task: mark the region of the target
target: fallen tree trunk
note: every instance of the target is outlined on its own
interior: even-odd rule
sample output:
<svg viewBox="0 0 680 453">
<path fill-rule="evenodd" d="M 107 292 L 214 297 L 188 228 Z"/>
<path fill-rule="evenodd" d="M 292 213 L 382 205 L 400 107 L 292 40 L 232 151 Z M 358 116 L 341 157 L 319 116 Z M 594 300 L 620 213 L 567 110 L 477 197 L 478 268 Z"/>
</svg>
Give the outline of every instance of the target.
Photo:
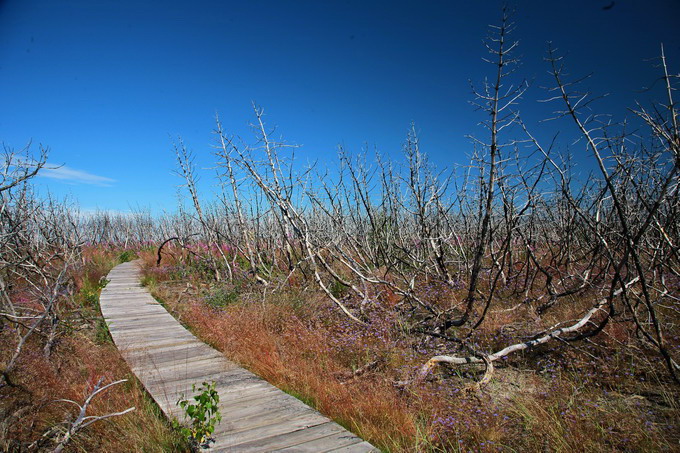
<svg viewBox="0 0 680 453">
<path fill-rule="evenodd" d="M 493 370 L 493 366 L 489 366 L 495 361 L 512 353 L 523 350 L 542 344 L 546 343 L 555 338 L 558 338 L 565 334 L 577 332 L 590 321 L 593 316 L 605 305 L 613 298 L 618 296 L 623 292 L 624 288 L 620 288 L 612 293 L 610 297 L 604 298 L 594 306 L 577 322 L 568 327 L 558 328 L 551 331 L 543 335 L 528 341 L 511 345 L 501 350 L 491 354 L 483 356 L 456 357 L 447 355 L 441 355 L 432 357 L 426 364 L 421 367 L 416 380 L 420 381 L 426 377 L 436 365 L 445 363 L 454 365 L 475 364 L 487 363 L 487 370 L 481 384 L 489 383 L 490 378 L 490 374 Z M 639 281 L 639 277 L 636 277 L 624 285 L 626 289 Z"/>
<path fill-rule="evenodd" d="M 183 238 L 176 236 L 165 240 L 158 248 L 157 253 L 157 259 L 156 264 L 157 268 L 160 264 L 162 259 L 162 250 L 165 245 L 174 240 L 176 241 L 180 241 L 180 245 L 184 247 L 182 244 L 182 240 Z M 184 240 L 188 239 L 190 237 L 198 235 L 198 233 L 194 233 L 184 238 Z"/>
</svg>

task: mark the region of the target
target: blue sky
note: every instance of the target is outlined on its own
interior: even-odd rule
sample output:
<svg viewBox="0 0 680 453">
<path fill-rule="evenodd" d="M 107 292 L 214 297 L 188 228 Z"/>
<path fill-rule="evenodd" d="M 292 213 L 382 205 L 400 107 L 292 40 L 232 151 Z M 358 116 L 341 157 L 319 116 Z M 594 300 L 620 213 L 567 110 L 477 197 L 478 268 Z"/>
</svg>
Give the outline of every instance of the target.
<svg viewBox="0 0 680 453">
<path fill-rule="evenodd" d="M 203 1 L 185 2 L 45 0 L 4 0 L 0 6 L 0 141 L 19 150 L 29 141 L 51 147 L 49 162 L 66 166 L 46 173 L 37 181 L 41 190 L 76 199 L 83 209 L 127 210 L 145 206 L 155 212 L 174 209 L 178 179 L 173 173 L 172 137 L 181 136 L 196 154 L 199 168 L 210 168 L 215 112 L 219 112 L 228 131 L 248 137 L 252 101 L 265 108 L 268 124 L 291 143 L 303 145 L 297 154 L 302 161 L 332 162 L 339 144 L 356 153 L 366 144 L 396 158 L 412 120 L 420 131 L 422 147 L 440 168 L 466 163 L 472 147 L 466 135 L 484 133 L 477 125 L 485 117 L 468 103 L 473 99 L 469 82 L 479 83 L 494 70 L 480 59 L 485 56 L 482 44 L 489 24 L 499 23 L 501 1 L 370 2 L 366 1 Z M 515 1 L 517 29 L 512 37 L 520 41 L 518 77 L 527 79 L 532 86 L 519 107 L 526 121 L 546 138 L 560 125 L 536 123 L 550 114 L 551 108 L 535 101 L 546 96 L 540 87 L 550 83 L 544 58 L 547 40 L 566 53 L 572 75 L 595 74 L 586 84 L 595 93 L 613 93 L 598 104 L 598 110 L 623 118 L 636 99 L 646 103 L 654 94 L 639 89 L 653 84 L 659 74 L 652 61 L 663 42 L 674 73 L 680 68 L 679 0 L 616 0 L 610 9 L 611 1 Z M 203 171 L 204 190 L 210 190 L 211 171 Z M 578 160 L 582 148 L 572 150 Z"/>
</svg>

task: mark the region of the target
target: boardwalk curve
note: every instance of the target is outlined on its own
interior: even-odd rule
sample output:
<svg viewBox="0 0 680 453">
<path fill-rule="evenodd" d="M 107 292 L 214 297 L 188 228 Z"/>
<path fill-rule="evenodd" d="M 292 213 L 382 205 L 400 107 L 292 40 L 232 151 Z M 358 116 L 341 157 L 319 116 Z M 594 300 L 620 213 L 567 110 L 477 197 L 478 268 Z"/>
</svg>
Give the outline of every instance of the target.
<svg viewBox="0 0 680 453">
<path fill-rule="evenodd" d="M 221 353 L 197 339 L 168 313 L 139 283 L 140 273 L 138 262 L 128 262 L 115 267 L 108 275 L 109 282 L 102 291 L 100 299 L 101 310 L 115 344 L 145 388 L 168 417 L 182 418 L 182 410 L 175 405 L 181 394 L 191 395 L 192 384 L 216 381 L 220 399 L 220 411 L 223 417 L 214 434 L 216 441 L 210 451 L 256 452 L 275 451 L 304 452 L 362 452 L 377 451 L 373 446 L 293 397 L 225 358 Z"/>
</svg>

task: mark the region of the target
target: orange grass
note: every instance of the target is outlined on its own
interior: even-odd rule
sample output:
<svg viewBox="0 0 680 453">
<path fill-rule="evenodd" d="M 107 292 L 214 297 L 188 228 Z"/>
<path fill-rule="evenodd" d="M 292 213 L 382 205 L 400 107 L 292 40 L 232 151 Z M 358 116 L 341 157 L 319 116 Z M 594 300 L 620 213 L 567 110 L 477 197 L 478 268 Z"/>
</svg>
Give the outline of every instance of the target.
<svg viewBox="0 0 680 453">
<path fill-rule="evenodd" d="M 329 352 L 322 329 L 310 330 L 302 320 L 291 314 L 287 305 L 238 306 L 221 315 L 201 304 L 190 304 L 186 313 L 197 334 L 235 360 L 278 387 L 304 400 L 357 434 L 388 449 L 398 449 L 408 446 L 417 435 L 417 419 L 400 397 L 397 389 L 380 379 L 351 379 L 346 370 Z"/>
<path fill-rule="evenodd" d="M 482 370 L 475 367 L 439 368 L 429 381 L 401 388 L 395 382 L 413 376 L 413 371 L 441 347 L 434 340 L 425 344 L 394 324 L 382 339 L 364 333 L 380 328 L 381 322 L 364 329 L 347 322 L 321 294 L 292 287 L 264 296 L 260 287 L 245 282 L 212 284 L 190 266 L 184 265 L 179 252 L 176 257 L 164 257 L 163 265 L 156 269 L 154 260 L 144 255 L 146 280 L 154 295 L 165 303 L 195 334 L 250 370 L 315 407 L 385 451 L 653 451 L 672 450 L 677 443 L 678 409 L 675 389 L 657 381 L 653 367 L 609 346 L 628 339 L 620 337 L 620 326 L 612 322 L 595 342 L 570 345 L 559 342 L 520 354 L 498 364 L 493 379 L 484 392 L 469 391 Z M 506 307 L 495 307 L 485 324 L 470 337 L 487 351 L 502 347 L 551 321 L 553 313 L 542 319 L 527 316 L 531 309 L 526 304 L 513 311 L 496 311 Z M 238 297 L 220 309 L 208 305 L 212 293 L 238 291 Z M 585 299 L 554 311 L 554 316 L 567 316 L 590 302 Z M 377 367 L 354 377 L 353 371 L 377 360 Z M 388 299 L 380 316 L 390 316 L 391 305 Z M 508 300 L 507 308 L 517 305 L 517 301 Z"/>
<path fill-rule="evenodd" d="M 54 449 L 53 436 L 42 436 L 69 420 L 74 420 L 78 410 L 75 405 L 55 400 L 66 399 L 81 403 L 101 376 L 105 384 L 122 378 L 128 380 L 101 393 L 91 405 L 87 415 L 101 415 L 136 407 L 133 412 L 93 424 L 77 435 L 69 445 L 66 451 L 136 452 L 187 451 L 185 442 L 174 432 L 133 376 L 114 345 L 109 341 L 98 310 L 98 282 L 116 262 L 119 251 L 88 248 L 83 251 L 81 266 L 71 274 L 76 290 L 72 298 L 60 301 L 61 333 L 49 359 L 44 357 L 41 339 L 37 334 L 29 340 L 20 357 L 17 368 L 10 377 L 14 385 L 0 388 L 0 451 L 22 451 L 30 446 L 32 450 Z M 0 362 L 4 362 L 12 352 L 15 340 L 8 328 L 0 332 Z"/>
<path fill-rule="evenodd" d="M 112 387 L 98 396 L 90 407 L 87 415 L 100 415 L 121 411 L 130 407 L 137 407 L 132 413 L 93 424 L 75 438 L 68 450 L 113 452 L 132 451 L 181 451 L 184 447 L 181 439 L 172 432 L 167 422 L 155 412 L 153 404 L 139 385 L 112 344 L 97 345 L 84 335 L 76 334 L 64 339 L 54 352 L 52 360 L 47 360 L 43 357 L 41 348 L 30 345 L 22 359 L 20 367 L 16 372 L 15 384 L 20 387 L 3 390 L 2 409 L 6 417 L 14 416 L 18 418 L 4 434 L 5 446 L 16 448 L 36 440 L 42 434 L 65 420 L 74 419 L 78 410 L 74 405 L 55 401 L 59 399 L 68 399 L 81 403 L 100 377 L 105 377 L 104 383 L 127 378 L 128 382 Z M 44 449 L 52 444 L 45 441 Z"/>
</svg>

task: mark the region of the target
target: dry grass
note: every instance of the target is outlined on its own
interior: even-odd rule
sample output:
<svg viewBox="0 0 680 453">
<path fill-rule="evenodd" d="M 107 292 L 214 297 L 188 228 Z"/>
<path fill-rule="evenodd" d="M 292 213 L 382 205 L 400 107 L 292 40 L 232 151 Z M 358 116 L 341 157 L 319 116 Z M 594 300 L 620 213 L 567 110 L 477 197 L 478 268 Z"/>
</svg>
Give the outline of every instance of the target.
<svg viewBox="0 0 680 453">
<path fill-rule="evenodd" d="M 399 322 L 388 300 L 379 303 L 368 327 L 356 326 L 340 315 L 322 295 L 292 287 L 263 297 L 261 289 L 242 282 L 213 288 L 197 273 L 177 260 L 167 259 L 163 267 L 155 268 L 147 256 L 146 280 L 153 291 L 197 335 L 249 369 L 321 411 L 386 451 L 677 451 L 679 413 L 676 388 L 659 380 L 653 366 L 609 346 L 622 340 L 617 324 L 612 323 L 597 341 L 572 345 L 559 343 L 521 354 L 499 363 L 491 384 L 482 392 L 469 390 L 482 371 L 474 368 L 440 369 L 426 382 L 401 388 L 394 383 L 412 376 L 415 369 L 443 345 L 435 340 L 415 341 Z M 525 322 L 528 307 L 521 306 L 515 310 L 495 312 L 471 340 L 487 351 L 508 345 L 527 331 L 536 331 L 555 317 L 569 316 L 565 311 Z M 366 364 L 376 364 L 364 373 L 354 374 Z M 221 307 L 217 295 L 229 294 Z M 563 309 L 578 313 L 578 305 Z"/>
<path fill-rule="evenodd" d="M 37 337 L 27 345 L 20 359 L 18 368 L 11 376 L 14 385 L 0 389 L 0 451 L 22 451 L 32 444 L 34 449 L 50 449 L 55 446 L 49 436 L 41 438 L 43 434 L 76 416 L 75 406 L 55 401 L 61 398 L 81 402 L 102 375 L 107 383 L 121 378 L 129 381 L 109 389 L 95 399 L 88 414 L 99 415 L 120 411 L 133 406 L 137 409 L 129 414 L 93 424 L 73 439 L 67 451 L 95 451 L 108 452 L 137 451 L 141 452 L 186 451 L 185 443 L 171 428 L 136 380 L 110 340 L 98 310 L 98 282 L 116 262 L 119 251 L 86 250 L 83 257 L 83 266 L 72 277 L 78 291 L 73 299 L 63 301 L 61 313 L 63 323 L 62 334 L 49 360 L 44 357 L 41 343 Z M 1 334 L 0 360 L 4 361 L 14 343 L 7 330 Z"/>
<path fill-rule="evenodd" d="M 5 417 L 18 416 L 4 434 L 6 451 L 30 443 L 42 433 L 68 419 L 73 419 L 75 415 L 74 406 L 54 401 L 62 398 L 81 402 L 99 378 L 104 375 L 106 382 L 122 379 L 128 379 L 127 383 L 111 388 L 96 399 L 91 408 L 91 415 L 100 415 L 120 411 L 133 406 L 138 409 L 129 414 L 94 424 L 75 439 L 69 449 L 73 451 L 101 451 L 105 452 L 138 451 L 159 452 L 183 449 L 183 443 L 173 432 L 133 376 L 113 345 L 98 345 L 83 335 L 73 335 L 63 340 L 59 345 L 52 360 L 45 360 L 40 348 L 29 347 L 17 372 L 16 387 L 3 391 L 2 409 Z M 51 442 L 45 442 L 43 447 L 49 447 Z"/>
</svg>

